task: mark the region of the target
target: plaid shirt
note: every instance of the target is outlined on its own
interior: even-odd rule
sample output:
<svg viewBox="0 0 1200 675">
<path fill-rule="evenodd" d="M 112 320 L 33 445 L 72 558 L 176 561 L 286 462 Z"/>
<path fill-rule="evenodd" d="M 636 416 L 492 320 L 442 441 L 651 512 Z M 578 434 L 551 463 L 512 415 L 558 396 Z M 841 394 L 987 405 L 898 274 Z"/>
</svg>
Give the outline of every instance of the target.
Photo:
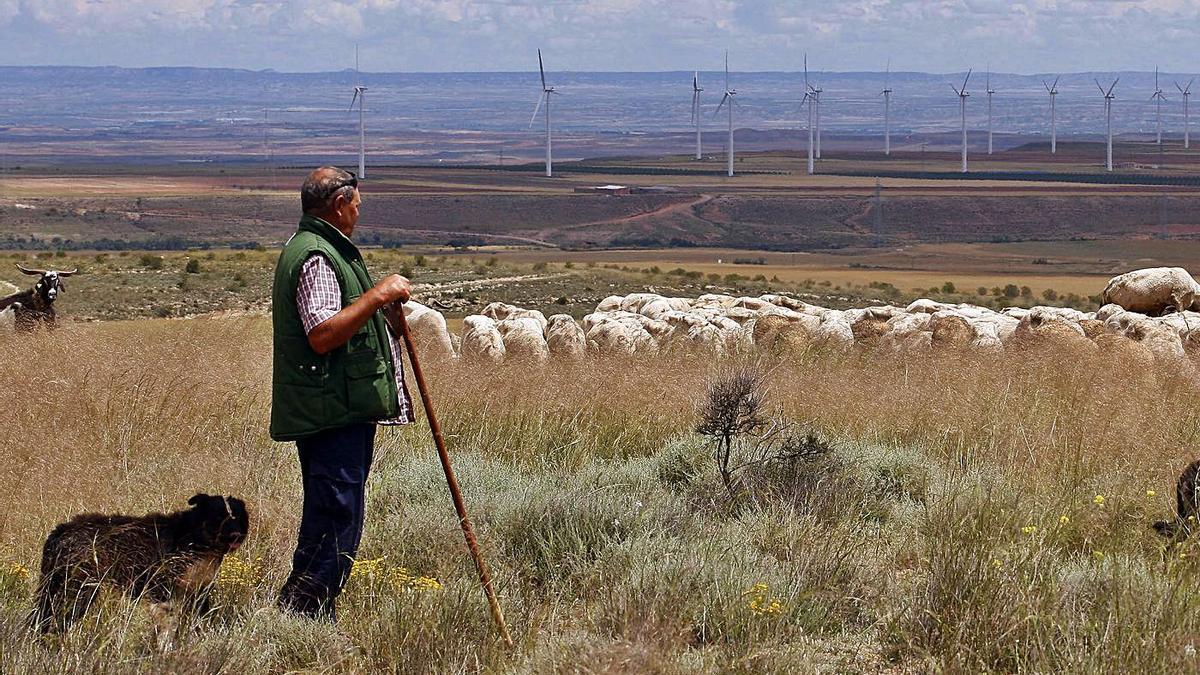
<svg viewBox="0 0 1200 675">
<path fill-rule="evenodd" d="M 318 253 L 311 256 L 306 260 L 301 270 L 296 293 L 296 303 L 305 333 L 309 334 L 318 325 L 332 317 L 342 309 L 341 290 L 334 269 L 323 254 Z M 412 423 L 414 419 L 412 402 L 405 382 L 401 347 L 389 325 L 387 330 L 394 366 L 398 396 L 399 414 L 394 418 L 377 423 L 383 425 L 399 425 Z"/>
</svg>

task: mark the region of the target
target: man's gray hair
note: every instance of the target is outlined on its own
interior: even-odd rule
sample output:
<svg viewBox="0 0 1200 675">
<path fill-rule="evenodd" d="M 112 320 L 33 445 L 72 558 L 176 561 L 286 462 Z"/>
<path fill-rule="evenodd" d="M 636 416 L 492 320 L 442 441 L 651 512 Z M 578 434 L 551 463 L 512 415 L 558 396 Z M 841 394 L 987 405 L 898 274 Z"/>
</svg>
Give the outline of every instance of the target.
<svg viewBox="0 0 1200 675">
<path fill-rule="evenodd" d="M 330 166 L 324 166 L 309 174 L 302 186 L 301 191 L 302 210 L 306 213 L 321 209 L 328 205 L 338 194 L 353 190 L 355 187 L 346 183 L 355 177 L 349 172 Z"/>
</svg>

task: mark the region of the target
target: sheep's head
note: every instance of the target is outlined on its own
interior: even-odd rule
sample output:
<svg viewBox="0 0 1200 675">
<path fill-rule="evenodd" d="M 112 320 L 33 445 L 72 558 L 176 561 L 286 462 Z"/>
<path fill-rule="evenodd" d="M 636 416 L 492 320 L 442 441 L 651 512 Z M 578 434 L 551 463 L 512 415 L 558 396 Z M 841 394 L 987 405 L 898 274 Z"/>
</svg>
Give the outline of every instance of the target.
<svg viewBox="0 0 1200 675">
<path fill-rule="evenodd" d="M 61 292 L 65 291 L 65 286 L 63 279 L 76 273 L 77 269 L 60 271 L 56 270 L 45 270 L 25 268 L 18 263 L 17 267 L 24 273 L 30 275 L 40 275 L 39 279 L 34 286 L 34 290 L 47 305 L 53 303 Z"/>
</svg>

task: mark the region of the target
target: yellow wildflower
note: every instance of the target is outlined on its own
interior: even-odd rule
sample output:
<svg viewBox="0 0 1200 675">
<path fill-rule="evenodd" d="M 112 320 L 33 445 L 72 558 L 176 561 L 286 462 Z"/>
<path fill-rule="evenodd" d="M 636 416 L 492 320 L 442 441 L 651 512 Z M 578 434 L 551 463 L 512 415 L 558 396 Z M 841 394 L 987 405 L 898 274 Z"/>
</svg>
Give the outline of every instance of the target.
<svg viewBox="0 0 1200 675">
<path fill-rule="evenodd" d="M 350 579 L 366 579 L 367 581 L 378 580 L 389 585 L 396 591 L 412 590 L 423 591 L 439 590 L 443 587 L 442 583 L 433 577 L 421 576 L 413 576 L 406 567 L 398 566 L 390 566 L 384 558 L 358 560 L 354 562 L 351 571 Z"/>
<path fill-rule="evenodd" d="M 1062 515 L 1059 520 L 1060 524 L 1064 525 L 1069 523 L 1070 522 L 1070 518 L 1066 515 Z"/>
<path fill-rule="evenodd" d="M 769 588 L 767 584 L 763 583 L 756 583 L 747 591 L 743 594 L 752 596 L 746 607 L 753 613 L 760 616 L 773 615 L 781 614 L 783 608 L 782 602 L 777 598 L 769 597 Z"/>
<path fill-rule="evenodd" d="M 1022 527 L 1022 533 L 1027 534 L 1033 534 L 1037 530 L 1036 526 L 1032 525 L 1029 525 Z"/>
<path fill-rule="evenodd" d="M 412 580 L 411 586 L 414 590 L 423 591 L 429 591 L 440 590 L 443 588 L 443 584 L 433 577 L 421 576 Z"/>
<path fill-rule="evenodd" d="M 349 579 L 361 578 L 365 577 L 369 579 L 382 575 L 385 570 L 385 561 L 383 557 L 374 559 L 365 559 L 355 560 L 352 565 Z"/>
<path fill-rule="evenodd" d="M 1155 490 L 1147 490 L 1146 493 L 1147 496 L 1152 498 L 1156 496 L 1156 494 L 1157 494 Z"/>
<path fill-rule="evenodd" d="M 1103 506 L 1105 502 L 1105 498 L 1102 494 L 1098 494 L 1093 498 L 1093 503 L 1099 506 Z"/>
<path fill-rule="evenodd" d="M 252 561 L 239 557 L 226 557 L 223 562 L 218 574 L 218 584 L 248 587 L 259 585 L 265 577 L 265 570 L 263 566 L 261 557 L 257 557 Z"/>
<path fill-rule="evenodd" d="M 993 559 L 991 562 L 993 567 L 997 570 L 1001 569 L 1003 567 L 1003 563 L 998 559 Z"/>
<path fill-rule="evenodd" d="M 1105 556 L 1103 552 L 1098 550 L 1094 550 L 1093 553 L 1093 557 L 1097 560 L 1103 560 Z"/>
<path fill-rule="evenodd" d="M 21 580 L 27 580 L 30 576 L 29 570 L 23 564 L 16 562 L 10 562 L 6 568 L 7 575 L 15 577 Z"/>
</svg>

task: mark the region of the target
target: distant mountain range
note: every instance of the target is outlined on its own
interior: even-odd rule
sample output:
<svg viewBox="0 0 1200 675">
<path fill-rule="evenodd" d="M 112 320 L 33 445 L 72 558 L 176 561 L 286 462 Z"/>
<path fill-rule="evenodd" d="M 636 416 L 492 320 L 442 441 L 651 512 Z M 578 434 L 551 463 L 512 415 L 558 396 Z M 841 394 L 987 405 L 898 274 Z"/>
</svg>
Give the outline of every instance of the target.
<svg viewBox="0 0 1200 675">
<path fill-rule="evenodd" d="M 536 72 L 440 73 L 289 73 L 208 68 L 0 67 L 0 149 L 10 158 L 88 154 L 161 153 L 153 144 L 171 143 L 171 157 L 204 157 L 209 144 L 223 156 L 265 157 L 290 145 L 301 155 L 300 143 L 349 142 L 356 134 L 357 117 L 347 112 L 355 82 L 367 86 L 367 134 L 373 145 L 389 138 L 410 143 L 412 147 L 388 146 L 392 159 L 426 161 L 439 155 L 436 146 L 414 140 L 424 135 L 450 138 L 463 134 L 506 139 L 515 157 L 532 156 L 540 126 L 529 123 L 540 88 Z M 689 132 L 692 72 L 549 72 L 546 76 L 562 95 L 555 98 L 554 125 L 560 135 L 603 139 L 605 147 L 621 145 L 614 140 L 629 136 L 627 153 L 637 154 L 636 136 Z M 1059 138 L 1093 136 L 1103 132 L 1103 101 L 1094 79 L 1107 83 L 1120 76 L 1114 108 L 1114 131 L 1124 135 L 1154 133 L 1153 72 L 1063 73 L 1058 86 Z M 960 86 L 965 73 L 935 74 L 898 71 L 885 77 L 893 91 L 893 132 L 896 137 L 950 132 L 958 129 L 958 101 L 950 85 Z M 735 124 L 738 128 L 780 132 L 804 130 L 807 116 L 801 109 L 803 73 L 733 72 L 729 85 L 738 91 Z M 822 88 L 822 128 L 827 134 L 849 136 L 881 135 L 883 72 L 812 72 L 809 78 Z M 1058 76 L 993 73 L 993 124 L 1001 147 L 1048 135 L 1048 97 L 1042 83 Z M 1171 136 L 1182 135 L 1182 99 L 1174 83 L 1186 84 L 1191 76 L 1163 73 L 1159 81 L 1168 99 L 1162 106 L 1164 131 Z M 724 88 L 724 73 L 700 72 L 704 130 L 717 134 L 726 121 L 712 116 Z M 969 83 L 968 122 L 973 131 L 986 128 L 985 72 L 974 72 Z"/>
</svg>

